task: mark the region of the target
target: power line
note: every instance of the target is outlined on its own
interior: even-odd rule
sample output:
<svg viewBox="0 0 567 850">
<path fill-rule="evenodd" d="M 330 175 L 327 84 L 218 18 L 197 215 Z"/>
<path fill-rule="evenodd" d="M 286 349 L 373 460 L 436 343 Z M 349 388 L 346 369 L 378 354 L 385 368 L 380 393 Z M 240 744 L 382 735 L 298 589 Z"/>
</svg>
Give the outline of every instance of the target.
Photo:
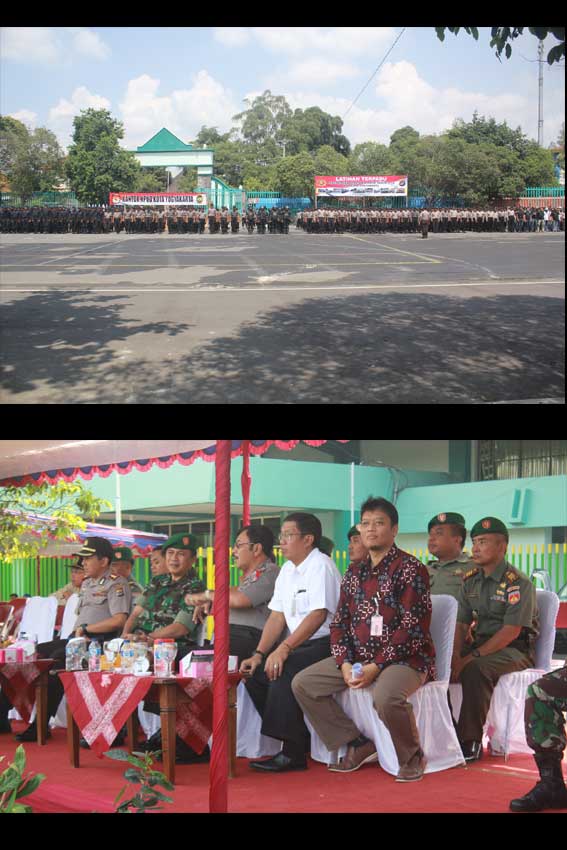
<svg viewBox="0 0 567 850">
<path fill-rule="evenodd" d="M 350 110 L 355 104 L 374 77 L 385 61 L 388 56 L 395 46 L 405 31 L 406 28 L 404 27 L 382 60 L 365 85 L 354 100 L 350 105 L 347 110 L 342 117 L 344 121 L 344 119 Z"/>
</svg>

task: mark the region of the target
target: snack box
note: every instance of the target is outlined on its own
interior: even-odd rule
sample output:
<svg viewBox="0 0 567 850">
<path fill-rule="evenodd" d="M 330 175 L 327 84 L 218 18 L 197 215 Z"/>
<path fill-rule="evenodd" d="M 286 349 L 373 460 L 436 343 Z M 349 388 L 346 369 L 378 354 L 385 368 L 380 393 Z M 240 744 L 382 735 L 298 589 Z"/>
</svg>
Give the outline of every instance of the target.
<svg viewBox="0 0 567 850">
<path fill-rule="evenodd" d="M 183 658 L 180 662 L 179 675 L 183 677 L 200 678 L 205 678 L 212 679 L 213 675 L 214 650 L 194 650 Z M 229 656 L 228 663 L 228 672 L 236 672 L 238 668 L 238 658 L 235 656 Z"/>
</svg>

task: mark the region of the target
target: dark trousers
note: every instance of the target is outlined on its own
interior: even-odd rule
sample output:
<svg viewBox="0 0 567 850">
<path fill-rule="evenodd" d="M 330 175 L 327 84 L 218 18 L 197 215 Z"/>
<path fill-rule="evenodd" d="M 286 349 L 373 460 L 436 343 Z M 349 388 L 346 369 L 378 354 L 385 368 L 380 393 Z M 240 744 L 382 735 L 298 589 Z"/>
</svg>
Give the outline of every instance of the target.
<svg viewBox="0 0 567 850">
<path fill-rule="evenodd" d="M 246 688 L 262 720 L 261 733 L 284 742 L 283 752 L 291 757 L 301 758 L 309 748 L 309 733 L 304 721 L 302 709 L 296 701 L 291 688 L 291 683 L 295 675 L 302 670 L 331 655 L 329 636 L 305 642 L 291 653 L 285 663 L 282 674 L 278 679 L 272 682 L 268 680 L 262 665 L 257 668 L 252 678 L 246 681 Z"/>
<path fill-rule="evenodd" d="M 253 654 L 261 638 L 261 630 L 247 626 L 230 624 L 229 629 L 229 655 L 238 656 L 238 667 L 246 659 L 250 658 Z"/>
</svg>

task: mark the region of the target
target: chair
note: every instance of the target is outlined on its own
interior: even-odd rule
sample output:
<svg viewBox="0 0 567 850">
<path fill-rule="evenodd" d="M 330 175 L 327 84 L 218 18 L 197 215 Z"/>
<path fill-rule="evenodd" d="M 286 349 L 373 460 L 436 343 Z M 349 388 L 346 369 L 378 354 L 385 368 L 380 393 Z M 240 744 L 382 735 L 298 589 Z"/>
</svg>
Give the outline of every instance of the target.
<svg viewBox="0 0 567 850">
<path fill-rule="evenodd" d="M 18 634 L 25 633 L 36 636 L 38 643 L 52 641 L 57 612 L 57 600 L 53 597 L 45 597 L 35 596 L 25 600 L 25 605 L 21 619 Z M 22 719 L 16 709 L 11 709 L 8 715 L 10 719 Z M 32 721 L 35 717 L 35 707 L 32 713 Z"/>
<path fill-rule="evenodd" d="M 535 645 L 535 667 L 506 674 L 500 677 L 494 690 L 485 726 L 485 731 L 492 754 L 502 754 L 507 758 L 510 753 L 533 753 L 526 741 L 524 719 L 524 706 L 529 685 L 552 670 L 552 659 L 555 637 L 555 624 L 559 607 L 559 598 L 555 592 L 537 589 L 536 593 L 540 620 L 540 634 Z"/>
<path fill-rule="evenodd" d="M 281 750 L 282 742 L 270 737 L 261 734 L 262 719 L 256 709 L 243 681 L 237 686 L 237 757 L 256 758 L 275 755 Z"/>
<path fill-rule="evenodd" d="M 75 592 L 68 598 L 64 608 L 60 632 L 60 639 L 68 639 L 72 634 L 77 617 L 75 613 L 79 597 Z M 50 728 L 67 728 L 66 696 L 63 696 L 60 702 L 56 713 L 49 722 Z M 59 609 L 64 606 L 58 606 Z"/>
<path fill-rule="evenodd" d="M 446 595 L 432 595 L 431 634 L 436 652 L 437 679 L 420 687 L 409 699 L 413 706 L 421 744 L 427 763 L 425 773 L 435 772 L 465 764 L 451 717 L 447 697 L 451 666 L 451 659 L 458 605 L 453 597 Z M 368 689 L 354 690 L 347 689 L 334 696 L 362 733 L 373 740 L 377 749 L 380 766 L 391 775 L 398 775 L 399 764 L 390 733 L 380 719 L 374 708 L 371 694 Z M 311 757 L 326 764 L 335 761 L 346 753 L 346 745 L 336 753 L 329 752 L 306 718 L 307 724 L 311 731 Z"/>
<path fill-rule="evenodd" d="M 10 628 L 11 618 L 13 617 L 14 607 L 8 602 L 0 602 L 0 639 L 7 637 L 10 632 Z M 6 635 L 2 635 L 4 631 Z"/>
</svg>

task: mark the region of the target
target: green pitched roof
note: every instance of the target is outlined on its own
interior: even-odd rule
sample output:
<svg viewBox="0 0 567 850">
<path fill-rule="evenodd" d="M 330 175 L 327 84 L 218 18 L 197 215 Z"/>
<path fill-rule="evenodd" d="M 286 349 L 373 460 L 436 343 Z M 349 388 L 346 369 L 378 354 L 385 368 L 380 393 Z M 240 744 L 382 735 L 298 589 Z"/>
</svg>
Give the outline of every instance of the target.
<svg viewBox="0 0 567 850">
<path fill-rule="evenodd" d="M 143 145 L 138 147 L 136 151 L 143 152 L 160 152 L 183 151 L 192 150 L 192 145 L 188 145 L 184 143 L 177 137 L 164 127 L 161 130 Z"/>
</svg>

